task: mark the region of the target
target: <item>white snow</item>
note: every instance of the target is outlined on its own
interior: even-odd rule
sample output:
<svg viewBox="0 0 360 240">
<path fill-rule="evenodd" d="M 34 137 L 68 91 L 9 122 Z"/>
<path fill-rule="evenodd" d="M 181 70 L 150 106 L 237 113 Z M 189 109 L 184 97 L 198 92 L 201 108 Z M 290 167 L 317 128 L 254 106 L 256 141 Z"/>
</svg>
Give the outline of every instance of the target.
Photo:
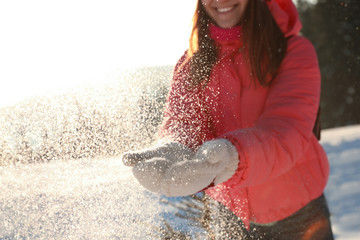
<svg viewBox="0 0 360 240">
<path fill-rule="evenodd" d="M 360 125 L 357 125 L 353 126 L 348 126 L 342 127 L 323 130 L 321 134 L 321 143 L 333 146 L 337 146 L 342 143 L 355 141 L 360 139 Z"/>
<path fill-rule="evenodd" d="M 159 204 L 152 204 L 159 202 L 156 197 L 146 193 L 133 178 L 130 169 L 124 167 L 118 159 L 103 159 L 98 160 L 64 161 L 45 164 L 22 165 L 14 167 L 0 167 L 0 239 L 142 239 L 146 239 L 151 233 L 151 228 L 146 227 L 152 223 L 160 211 Z"/>
<path fill-rule="evenodd" d="M 332 223 L 333 229 L 336 239 L 347 240 L 356 240 L 360 239 L 360 153 L 360 125 L 352 126 L 329 129 L 322 132 L 322 138 L 321 142 L 328 156 L 330 163 L 330 177 L 325 192 L 329 205 L 332 216 Z"/>
<path fill-rule="evenodd" d="M 129 168 L 124 167 L 118 159 L 101 159 L 97 160 L 64 161 L 48 163 L 0 167 L 0 239 L 157 239 L 153 228 L 159 220 L 159 216 L 169 211 L 164 205 L 159 204 L 159 197 L 146 191 L 135 181 Z M 360 125 L 323 130 L 321 143 L 329 156 L 331 167 L 329 182 L 325 192 L 332 216 L 333 230 L 337 240 L 351 240 L 360 239 Z"/>
</svg>

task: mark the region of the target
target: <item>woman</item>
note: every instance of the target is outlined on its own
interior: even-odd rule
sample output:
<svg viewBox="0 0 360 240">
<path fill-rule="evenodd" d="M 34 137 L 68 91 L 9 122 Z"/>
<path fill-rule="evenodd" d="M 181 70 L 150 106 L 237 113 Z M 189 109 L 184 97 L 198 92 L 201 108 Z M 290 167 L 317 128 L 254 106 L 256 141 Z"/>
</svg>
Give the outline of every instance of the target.
<svg viewBox="0 0 360 240">
<path fill-rule="evenodd" d="M 163 123 L 159 131 L 160 143 L 152 148 L 124 154 L 122 159 L 126 165 L 133 166 L 133 173 L 142 185 L 152 191 L 172 196 L 183 196 L 193 194 L 203 190 L 220 205 L 218 226 L 224 239 L 332 239 L 328 208 L 323 193 L 329 174 L 328 160 L 313 131 L 317 116 L 320 92 L 320 76 L 316 54 L 311 43 L 299 34 L 301 26 L 296 9 L 291 0 L 199 0 L 193 20 L 193 29 L 188 50 L 176 65 L 166 106 Z"/>
</svg>

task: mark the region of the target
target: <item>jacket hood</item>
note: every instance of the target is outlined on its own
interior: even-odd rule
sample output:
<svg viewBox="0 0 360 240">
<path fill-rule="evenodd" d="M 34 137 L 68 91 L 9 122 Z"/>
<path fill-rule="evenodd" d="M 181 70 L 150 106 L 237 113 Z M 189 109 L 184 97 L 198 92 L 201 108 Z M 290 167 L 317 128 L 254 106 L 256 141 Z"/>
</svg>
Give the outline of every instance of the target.
<svg viewBox="0 0 360 240">
<path fill-rule="evenodd" d="M 271 12 L 275 20 L 284 34 L 285 34 L 285 38 L 293 35 L 297 35 L 300 31 L 302 27 L 302 25 L 299 18 L 297 10 L 292 0 L 267 0 L 268 5 Z"/>
</svg>

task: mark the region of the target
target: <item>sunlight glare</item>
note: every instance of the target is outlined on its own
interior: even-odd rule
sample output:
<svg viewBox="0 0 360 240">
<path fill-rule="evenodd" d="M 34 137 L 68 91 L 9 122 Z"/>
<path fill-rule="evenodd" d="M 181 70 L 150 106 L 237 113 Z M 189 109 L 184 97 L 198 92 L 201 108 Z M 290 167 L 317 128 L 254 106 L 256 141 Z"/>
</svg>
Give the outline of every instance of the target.
<svg viewBox="0 0 360 240">
<path fill-rule="evenodd" d="M 29 96 L 47 93 L 51 91 L 86 83 L 101 82 L 113 77 L 119 69 L 142 66 L 174 65 L 187 48 L 191 19 L 196 1 L 190 0 L 175 2 L 164 0 L 149 1 L 143 0 L 136 1 L 96 0 L 65 0 L 61 1 L 37 0 L 30 1 L 24 0 L 0 1 L 0 29 L 2 33 L 0 40 L 0 79 L 1 83 L 0 94 L 0 107 L 11 105 Z"/>
</svg>

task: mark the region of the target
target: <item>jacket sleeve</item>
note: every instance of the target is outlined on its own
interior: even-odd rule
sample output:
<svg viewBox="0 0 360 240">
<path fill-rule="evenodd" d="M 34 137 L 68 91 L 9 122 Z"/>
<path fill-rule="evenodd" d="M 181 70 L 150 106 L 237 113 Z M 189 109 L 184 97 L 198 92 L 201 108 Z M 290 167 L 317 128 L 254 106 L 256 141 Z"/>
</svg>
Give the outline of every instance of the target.
<svg viewBox="0 0 360 240">
<path fill-rule="evenodd" d="M 170 85 L 170 89 L 167 98 L 164 111 L 163 120 L 158 133 L 160 139 L 175 141 L 177 141 L 193 149 L 197 148 L 200 145 L 207 139 L 211 138 L 212 134 L 209 130 L 209 121 L 206 107 L 203 101 L 203 95 L 201 87 L 188 86 L 188 74 L 189 68 L 185 61 L 187 56 L 185 54 L 178 62 L 175 67 Z"/>
<path fill-rule="evenodd" d="M 239 187 L 249 186 L 263 183 L 268 180 L 276 177 L 286 172 L 296 165 L 302 157 L 315 137 L 312 131 L 314 125 L 319 104 L 320 92 L 320 75 L 316 53 L 310 41 L 302 37 L 296 36 L 288 40 L 288 51 L 280 67 L 276 78 L 272 81 L 265 104 L 263 112 L 251 128 L 241 129 L 228 133 L 223 136 L 232 142 L 236 147 L 239 153 L 239 167 L 231 182 Z"/>
</svg>

